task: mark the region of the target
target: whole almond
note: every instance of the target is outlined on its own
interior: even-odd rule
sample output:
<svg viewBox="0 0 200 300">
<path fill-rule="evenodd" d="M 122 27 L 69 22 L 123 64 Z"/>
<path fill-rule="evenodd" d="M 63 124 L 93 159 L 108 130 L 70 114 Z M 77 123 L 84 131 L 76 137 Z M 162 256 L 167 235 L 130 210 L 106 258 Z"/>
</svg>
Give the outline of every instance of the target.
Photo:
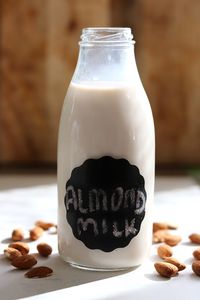
<svg viewBox="0 0 200 300">
<path fill-rule="evenodd" d="M 21 242 L 14 242 L 16 243 L 11 243 L 9 246 L 9 247 L 14 248 L 20 251 L 22 255 L 28 254 L 29 252 L 29 245 L 27 243 Z"/>
<path fill-rule="evenodd" d="M 200 248 L 196 248 L 198 249 L 194 250 L 193 255 L 196 260 L 200 260 Z"/>
<path fill-rule="evenodd" d="M 166 235 L 164 241 L 164 242 L 170 246 L 175 246 L 179 243 L 180 243 L 182 239 L 181 236 L 177 235 L 172 235 L 168 234 L 170 235 Z"/>
<path fill-rule="evenodd" d="M 166 223 L 156 222 L 158 223 L 154 222 L 153 225 L 153 232 L 155 232 L 159 230 L 164 230 L 168 229 L 173 230 L 178 228 L 178 226 L 174 224 Z"/>
<path fill-rule="evenodd" d="M 173 257 L 167 257 L 165 258 L 165 262 L 166 262 L 170 263 L 174 265 L 178 268 L 178 271 L 181 271 L 185 269 L 186 267 L 186 265 L 180 262 L 180 261 Z"/>
<path fill-rule="evenodd" d="M 159 256 L 160 257 L 162 258 L 171 257 L 173 253 L 172 248 L 168 245 L 163 244 L 161 245 L 157 248 L 157 252 Z"/>
<path fill-rule="evenodd" d="M 196 244 L 200 244 L 200 234 L 194 233 L 190 235 L 189 238 L 191 242 Z"/>
<path fill-rule="evenodd" d="M 40 255 L 44 256 L 45 257 L 49 256 L 52 252 L 52 247 L 46 243 L 41 243 L 37 245 L 37 249 Z"/>
<path fill-rule="evenodd" d="M 12 260 L 17 257 L 22 255 L 20 251 L 14 248 L 8 247 L 8 248 L 4 250 L 4 254 L 8 259 Z"/>
<path fill-rule="evenodd" d="M 11 263 L 13 266 L 19 269 L 29 269 L 37 263 L 37 262 L 36 258 L 33 255 L 27 254 L 25 255 L 24 255 L 14 258 Z"/>
<path fill-rule="evenodd" d="M 43 266 L 39 266 L 41 267 L 35 267 L 30 270 L 29 271 L 25 273 L 25 277 L 30 278 L 42 278 L 47 277 L 52 275 L 53 271 L 51 268 Z"/>
<path fill-rule="evenodd" d="M 164 262 L 156 262 L 154 265 L 154 266 L 156 270 L 161 276 L 169 278 L 176 275 L 178 272 L 178 268 L 174 265 L 170 263 Z"/>
<path fill-rule="evenodd" d="M 153 243 L 159 243 L 164 242 L 167 235 L 169 235 L 169 231 L 165 230 L 159 230 L 153 233 Z"/>
<path fill-rule="evenodd" d="M 197 260 L 193 262 L 192 267 L 193 272 L 198 276 L 200 276 L 200 261 L 198 260 Z"/>
<path fill-rule="evenodd" d="M 24 236 L 24 233 L 22 229 L 18 228 L 19 229 L 14 229 L 12 232 L 12 240 L 15 241 L 19 241 L 23 240 Z"/>
<path fill-rule="evenodd" d="M 30 230 L 30 238 L 33 242 L 34 241 L 38 239 L 42 236 L 43 233 L 43 229 L 40 227 L 37 226 L 35 227 L 34 228 Z"/>
<path fill-rule="evenodd" d="M 55 227 L 56 225 L 54 223 L 41 221 L 42 220 L 39 220 L 35 222 L 35 225 L 38 227 L 42 228 L 43 230 L 47 230 L 52 227 Z"/>
</svg>

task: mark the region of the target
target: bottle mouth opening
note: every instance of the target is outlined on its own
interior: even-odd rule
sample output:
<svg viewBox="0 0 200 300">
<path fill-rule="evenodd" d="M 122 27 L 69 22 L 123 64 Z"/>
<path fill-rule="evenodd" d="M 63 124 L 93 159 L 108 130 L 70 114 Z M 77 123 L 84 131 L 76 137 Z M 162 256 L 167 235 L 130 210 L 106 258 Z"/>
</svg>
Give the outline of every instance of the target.
<svg viewBox="0 0 200 300">
<path fill-rule="evenodd" d="M 134 44 L 133 36 L 130 28 L 126 27 L 93 27 L 88 28 L 85 28 L 82 30 L 80 45 L 94 45 L 110 44 L 114 45 L 125 44 Z"/>
</svg>

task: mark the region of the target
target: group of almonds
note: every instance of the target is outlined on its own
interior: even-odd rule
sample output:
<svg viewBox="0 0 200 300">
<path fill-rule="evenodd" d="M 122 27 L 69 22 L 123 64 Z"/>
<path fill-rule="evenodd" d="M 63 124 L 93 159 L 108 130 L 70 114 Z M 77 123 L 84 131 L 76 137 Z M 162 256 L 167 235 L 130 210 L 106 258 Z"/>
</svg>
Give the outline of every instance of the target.
<svg viewBox="0 0 200 300">
<path fill-rule="evenodd" d="M 166 223 L 153 223 L 153 243 L 163 243 L 157 249 L 157 255 L 164 260 L 161 262 L 156 262 L 154 266 L 156 270 L 161 276 L 165 277 L 170 278 L 178 274 L 178 272 L 184 270 L 187 266 L 174 257 L 173 256 L 173 250 L 172 248 L 180 243 L 182 239 L 181 236 L 172 234 L 168 231 L 177 229 L 177 226 Z M 53 271 L 51 268 L 44 266 L 32 267 L 37 264 L 37 260 L 35 256 L 29 253 L 30 249 L 28 243 L 23 242 L 24 238 L 23 230 L 19 229 L 15 229 L 12 233 L 12 243 L 9 244 L 8 248 L 4 250 L 5 256 L 11 261 L 11 265 L 18 269 L 23 270 L 30 270 L 25 273 L 25 277 L 30 278 L 41 278 L 46 277 L 52 275 Z M 49 223 L 42 221 L 37 221 L 34 228 L 29 231 L 29 237 L 31 241 L 35 241 L 39 239 L 42 235 L 44 230 L 48 230 L 53 227 L 56 228 L 56 225 L 53 223 Z M 192 264 L 192 269 L 194 273 L 198 276 L 200 276 L 200 246 L 193 253 L 194 260 Z M 44 257 L 48 257 L 52 252 L 51 246 L 46 243 L 39 243 L 37 246 L 38 253 Z M 200 245 L 200 234 L 194 233 L 189 236 L 191 243 Z"/>
<path fill-rule="evenodd" d="M 161 262 L 155 262 L 154 266 L 156 270 L 161 276 L 165 277 L 170 278 L 178 274 L 178 272 L 184 270 L 187 266 L 181 262 L 173 256 L 173 250 L 172 248 L 180 243 L 182 239 L 180 235 L 173 235 L 168 231 L 177 229 L 177 226 L 165 223 L 153 223 L 153 243 L 164 243 L 157 248 L 157 255 L 164 260 Z M 200 246 L 193 253 L 194 260 L 192 264 L 192 269 L 194 273 L 198 276 L 200 276 Z M 191 243 L 200 245 L 200 234 L 196 233 L 192 233 L 189 237 Z"/>
<path fill-rule="evenodd" d="M 28 243 L 23 242 L 24 238 L 24 233 L 22 229 L 14 229 L 11 238 L 13 242 L 9 244 L 8 248 L 4 250 L 5 256 L 11 261 L 11 265 L 18 269 L 23 270 L 30 270 L 25 273 L 25 277 L 30 278 L 41 278 L 46 277 L 52 275 L 53 271 L 51 268 L 44 266 L 32 267 L 37 264 L 37 259 L 33 254 L 29 254 L 30 249 Z M 30 241 L 35 241 L 39 239 L 42 235 L 44 230 L 48 230 L 53 227 L 57 226 L 53 223 L 49 223 L 41 221 L 37 221 L 34 228 L 29 231 L 29 235 Z M 44 257 L 48 257 L 52 252 L 52 247 L 46 243 L 40 243 L 36 245 L 39 254 Z"/>
</svg>

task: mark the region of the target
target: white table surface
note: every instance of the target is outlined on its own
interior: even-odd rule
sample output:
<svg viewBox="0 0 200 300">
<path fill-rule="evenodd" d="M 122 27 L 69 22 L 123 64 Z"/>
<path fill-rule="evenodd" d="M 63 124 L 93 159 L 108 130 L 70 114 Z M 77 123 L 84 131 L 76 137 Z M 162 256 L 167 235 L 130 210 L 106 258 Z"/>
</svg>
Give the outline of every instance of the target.
<svg viewBox="0 0 200 300">
<path fill-rule="evenodd" d="M 57 250 L 57 237 L 55 234 L 45 233 L 37 242 L 31 242 L 31 252 L 36 253 L 36 246 L 39 241 L 44 241 L 52 245 L 53 249 L 53 254 L 47 259 L 38 257 L 38 265 L 45 265 L 53 268 L 54 272 L 53 276 L 42 279 L 28 279 L 23 276 L 25 272 L 14 269 L 4 257 L 3 252 L 9 242 L 10 234 L 13 228 L 20 227 L 26 229 L 26 236 L 28 236 L 28 231 L 33 225 L 35 221 L 39 219 L 56 222 L 57 208 L 57 196 L 55 176 L 44 176 L 40 175 L 28 176 L 5 176 L 0 176 L 0 296 L 0 300 L 25 299 L 38 299 L 103 300 L 130 300 L 134 299 L 163 300 L 183 300 L 187 299 L 195 300 L 200 299 L 200 277 L 195 276 L 191 271 L 192 253 L 196 246 L 189 243 L 188 235 L 193 232 L 200 232 L 200 220 L 199 216 L 200 208 L 200 187 L 191 179 L 187 177 L 163 177 L 157 178 L 156 183 L 154 218 L 155 221 L 167 221 L 179 224 L 178 232 L 183 236 L 182 243 L 178 246 L 174 247 L 174 256 L 183 261 L 187 266 L 186 270 L 182 271 L 178 276 L 170 279 L 166 279 L 157 275 L 154 269 L 153 264 L 158 258 L 156 254 L 157 245 L 152 246 L 151 256 L 143 265 L 136 269 L 124 272 L 94 272 L 75 269 L 71 267 L 59 258 Z"/>
</svg>

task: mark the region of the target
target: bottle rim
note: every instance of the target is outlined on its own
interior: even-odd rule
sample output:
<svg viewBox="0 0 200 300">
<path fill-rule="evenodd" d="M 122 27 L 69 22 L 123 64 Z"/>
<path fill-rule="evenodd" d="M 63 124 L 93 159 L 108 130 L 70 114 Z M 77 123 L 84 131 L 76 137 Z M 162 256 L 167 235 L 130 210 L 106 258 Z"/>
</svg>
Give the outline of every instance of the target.
<svg viewBox="0 0 200 300">
<path fill-rule="evenodd" d="M 134 44 L 135 42 L 133 39 L 133 35 L 131 31 L 131 28 L 127 27 L 87 27 L 89 28 L 84 28 L 82 29 L 81 40 L 80 39 L 79 45 L 87 46 L 100 45 L 115 45 Z"/>
</svg>

